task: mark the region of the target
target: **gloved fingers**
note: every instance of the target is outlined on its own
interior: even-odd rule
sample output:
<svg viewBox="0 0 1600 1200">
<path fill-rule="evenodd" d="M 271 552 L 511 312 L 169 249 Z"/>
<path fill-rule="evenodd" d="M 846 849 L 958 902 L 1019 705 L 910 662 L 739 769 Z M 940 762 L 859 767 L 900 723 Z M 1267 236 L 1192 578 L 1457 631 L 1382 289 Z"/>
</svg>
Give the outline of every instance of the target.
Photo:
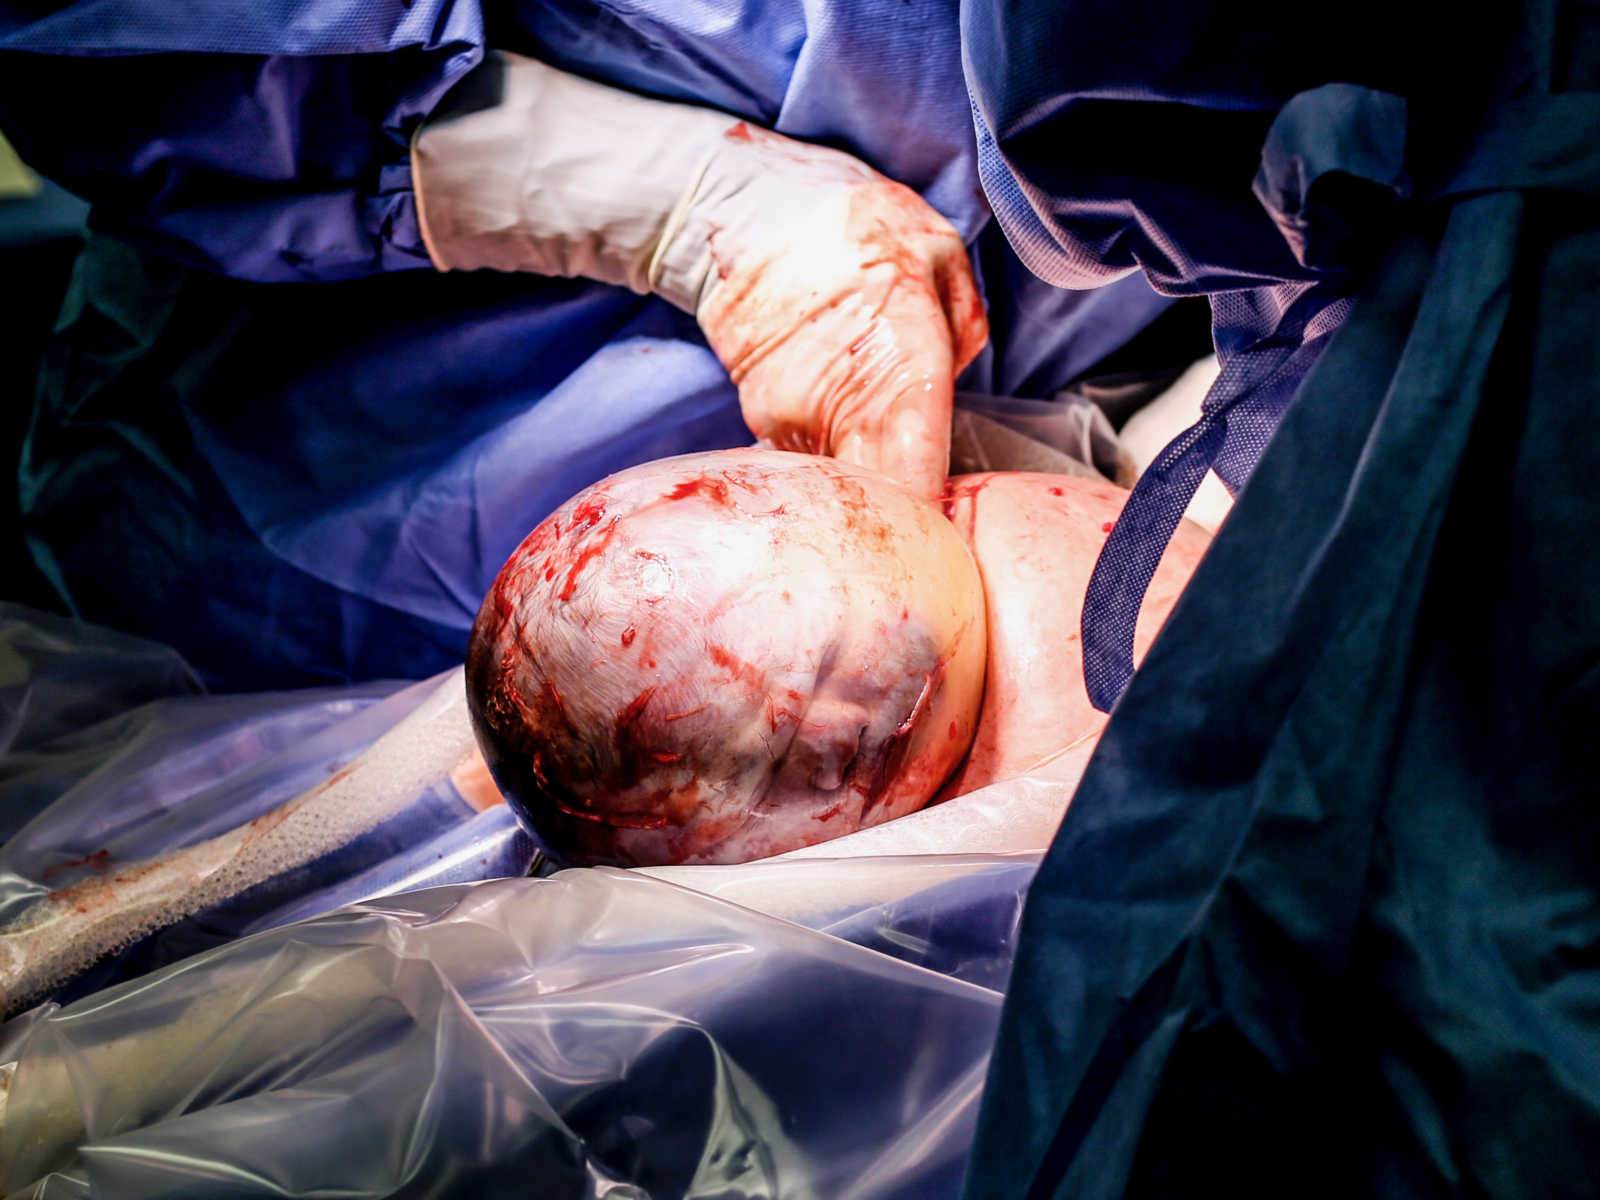
<svg viewBox="0 0 1600 1200">
<path fill-rule="evenodd" d="M 782 338 L 761 337 L 736 345 L 727 340 L 715 343 L 734 372 L 746 421 L 763 443 L 775 448 L 832 455 L 890 476 L 925 498 L 936 498 L 947 474 L 954 373 L 949 327 L 932 280 L 883 264 L 852 275 L 846 294 L 819 305 L 802 320 L 788 323 Z"/>
<path fill-rule="evenodd" d="M 716 226 L 709 238 L 718 278 L 697 309 L 702 329 L 737 386 L 746 423 L 763 443 L 777 448 L 832 455 L 893 477 L 927 499 L 937 498 L 947 474 L 955 374 L 987 341 L 987 322 L 965 246 L 951 225 L 912 190 L 857 165 L 847 174 L 826 158 L 811 176 L 800 170 L 817 150 L 792 143 L 788 155 L 772 163 L 751 187 L 783 186 L 762 213 L 782 213 L 784 203 L 805 200 L 794 218 Z"/>
<path fill-rule="evenodd" d="M 929 281 L 949 328 L 956 374 L 965 368 L 981 351 L 989 337 L 987 316 L 965 244 L 950 223 L 911 189 L 878 177 L 877 186 L 857 188 L 859 224 L 877 229 L 863 240 L 866 248 L 892 262 L 908 276 L 908 282 Z"/>
<path fill-rule="evenodd" d="M 851 374 L 827 391 L 825 411 L 826 452 L 892 477 L 923 498 L 934 499 L 940 494 L 948 471 L 955 365 L 947 326 L 933 290 L 901 285 L 895 289 L 870 327 L 851 346 Z"/>
<path fill-rule="evenodd" d="M 970 259 L 964 245 L 958 244 L 957 248 L 939 259 L 936 264 L 935 283 L 943 310 L 948 321 L 953 348 L 954 372 L 958 374 L 975 359 L 988 341 L 989 331 L 986 311 L 972 272 Z"/>
<path fill-rule="evenodd" d="M 805 428 L 792 425 L 774 428 L 768 435 L 758 437 L 757 444 L 766 449 L 812 454 L 821 452 L 815 440 Z"/>
<path fill-rule="evenodd" d="M 848 430 L 839 435 L 832 451 L 836 457 L 877 471 L 894 479 L 922 498 L 937 499 L 944 485 L 949 466 L 952 387 L 940 389 L 930 382 L 922 393 L 892 405 L 871 422 Z"/>
</svg>

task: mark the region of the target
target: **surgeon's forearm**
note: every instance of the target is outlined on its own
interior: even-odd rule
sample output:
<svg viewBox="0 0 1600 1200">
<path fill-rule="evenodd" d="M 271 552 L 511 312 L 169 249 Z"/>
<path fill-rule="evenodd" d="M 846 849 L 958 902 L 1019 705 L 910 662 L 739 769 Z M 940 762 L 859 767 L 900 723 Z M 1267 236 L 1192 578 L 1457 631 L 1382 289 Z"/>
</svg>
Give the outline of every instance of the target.
<svg viewBox="0 0 1600 1200">
<path fill-rule="evenodd" d="M 844 151 L 795 140 L 703 108 L 647 99 L 579 79 L 527 59 L 496 53 L 429 119 L 414 142 L 412 174 L 428 253 L 441 269 L 482 267 L 594 278 L 660 296 L 694 315 L 740 393 L 741 408 L 752 433 L 768 446 L 834 456 L 888 475 L 930 499 L 947 474 L 953 380 L 987 341 L 986 313 L 962 238 L 919 196 Z"/>
<path fill-rule="evenodd" d="M 423 237 L 433 264 L 442 270 L 487 268 L 589 278 L 661 295 L 686 311 L 695 311 L 713 267 L 706 230 L 680 237 L 684 223 L 696 221 L 689 201 L 709 162 L 736 119 L 713 110 L 645 98 L 585 80 L 520 56 L 494 52 L 421 128 L 412 145 L 412 173 Z"/>
</svg>

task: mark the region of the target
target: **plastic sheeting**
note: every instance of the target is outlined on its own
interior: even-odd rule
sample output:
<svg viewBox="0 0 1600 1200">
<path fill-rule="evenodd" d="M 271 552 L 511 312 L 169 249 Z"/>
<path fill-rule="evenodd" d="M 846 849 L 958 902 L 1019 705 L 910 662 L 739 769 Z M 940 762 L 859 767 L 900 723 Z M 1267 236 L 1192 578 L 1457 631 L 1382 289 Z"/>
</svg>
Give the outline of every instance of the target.
<svg viewBox="0 0 1600 1200">
<path fill-rule="evenodd" d="M 0 1029 L 0 1195 L 65 1196 L 534 1194 L 564 1197 L 942 1197 L 959 1191 L 1025 892 L 1046 844 L 1085 756 L 1079 747 L 1035 775 L 803 853 L 742 867 L 570 870 L 540 879 L 524 877 L 533 853 L 502 804 L 477 813 L 443 780 L 393 796 L 392 818 L 337 850 L 135 943 Z M 162 648 L 0 605 L 0 703 L 26 718 L 0 766 L 0 809 L 24 822 L 0 852 L 0 945 L 48 889 L 115 876 L 119 864 L 196 844 L 350 769 L 441 700 L 439 681 L 245 696 L 196 696 L 192 676 Z"/>
<path fill-rule="evenodd" d="M 1001 999 L 991 985 L 1003 976 L 1032 859 L 899 860 L 886 875 L 878 859 L 747 867 L 824 896 L 869 876 L 879 900 L 790 913 L 818 925 L 813 929 L 637 873 L 598 869 L 409 893 L 247 939 L 59 1011 L 41 1010 L 8 1026 L 0 1058 L 11 1076 L 0 1141 L 3 1187 L 23 1196 L 420 1195 L 595 1197 L 938 1197 L 957 1191 Z M 729 880 L 739 898 L 760 900 L 761 882 Z M 870 949 L 825 932 L 831 928 L 872 944 Z"/>
<path fill-rule="evenodd" d="M 121 870 L 228 833 L 336 776 L 362 777 L 350 769 L 365 750 L 435 695 L 439 684 L 383 682 L 349 687 L 234 696 L 203 696 L 181 659 L 165 648 L 10 605 L 0 605 L 0 712 L 10 713 L 9 749 L 0 761 L 0 809 L 7 837 L 0 849 L 0 954 L 18 971 L 16 939 L 4 933 L 25 919 L 37 923 L 40 900 L 74 886 L 103 885 L 109 905 L 129 904 L 136 894 L 132 883 L 119 895 Z M 415 762 L 373 807 L 376 817 L 349 823 L 350 835 L 321 855 L 284 860 L 283 868 L 139 941 L 72 981 L 63 996 L 79 995 L 253 930 L 391 890 L 526 872 L 536 853 L 502 804 L 481 812 L 452 784 L 449 760 Z M 47 935 L 25 944 L 29 957 L 60 950 Z"/>
</svg>

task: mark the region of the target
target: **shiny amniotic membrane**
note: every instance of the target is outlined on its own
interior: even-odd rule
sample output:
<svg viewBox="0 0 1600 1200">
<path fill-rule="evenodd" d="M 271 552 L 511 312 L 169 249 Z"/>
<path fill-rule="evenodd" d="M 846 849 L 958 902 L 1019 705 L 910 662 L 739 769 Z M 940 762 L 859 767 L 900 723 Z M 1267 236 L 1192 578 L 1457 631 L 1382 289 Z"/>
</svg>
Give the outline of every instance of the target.
<svg viewBox="0 0 1600 1200">
<path fill-rule="evenodd" d="M 1125 493 L 1109 485 L 1051 476 L 985 475 L 953 479 L 942 511 L 884 477 L 830 459 L 753 449 L 693 455 L 646 464 L 600 482 L 556 510 L 512 554 L 481 608 L 468 653 L 468 697 L 481 747 L 500 786 L 545 847 L 563 863 L 641 865 L 746 861 L 834 838 L 1027 770 L 1056 751 L 1097 734 L 1103 721 L 1085 696 L 1076 626 L 1089 571 Z M 1146 643 L 1205 547 L 1202 531 L 1185 529 L 1164 564 L 1143 619 Z"/>
<path fill-rule="evenodd" d="M 953 479 L 940 507 L 867 470 L 808 456 L 750 450 L 664 460 L 605 480 L 560 508 L 513 554 L 484 604 L 472 641 L 466 688 L 454 674 L 352 763 L 313 788 L 236 829 L 137 863 L 91 854 L 93 874 L 42 895 L 0 932 L 0 1011 L 17 1011 L 108 952 L 346 845 L 447 775 L 476 808 L 495 799 L 477 765 L 475 738 L 524 821 L 564 861 L 651 864 L 742 861 L 794 850 L 886 822 L 930 803 L 1022 775 L 1070 787 L 1104 721 L 1085 694 L 1077 629 L 1088 573 L 1126 494 L 1111 486 L 1053 475 L 987 474 Z M 1148 643 L 1208 542 L 1203 530 L 1185 526 L 1173 541 L 1142 611 L 1138 646 Z"/>
</svg>

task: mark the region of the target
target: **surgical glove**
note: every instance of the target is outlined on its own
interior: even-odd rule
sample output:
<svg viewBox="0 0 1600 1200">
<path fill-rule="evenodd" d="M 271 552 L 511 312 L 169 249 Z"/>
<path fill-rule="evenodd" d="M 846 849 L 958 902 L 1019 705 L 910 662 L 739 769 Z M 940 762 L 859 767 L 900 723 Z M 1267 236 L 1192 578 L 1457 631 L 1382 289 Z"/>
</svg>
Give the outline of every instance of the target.
<svg viewBox="0 0 1600 1200">
<path fill-rule="evenodd" d="M 443 104 L 413 139 L 413 177 L 425 243 L 439 269 L 493 268 L 593 278 L 657 294 L 694 315 L 737 386 L 745 419 L 759 439 L 772 446 L 834 455 L 893 475 L 927 497 L 937 494 L 947 469 L 953 379 L 987 340 L 987 325 L 964 246 L 950 225 L 913 192 L 841 152 L 797 142 L 711 110 L 646 99 L 574 77 L 531 60 L 497 52 Z"/>
<path fill-rule="evenodd" d="M 739 124 L 725 134 L 694 197 L 681 239 L 706 239 L 715 267 L 696 310 L 702 329 L 738 387 L 745 420 L 764 444 L 781 449 L 828 454 L 883 472 L 927 497 L 937 496 L 948 468 L 954 378 L 987 341 L 987 322 L 964 245 L 949 224 L 908 188 L 890 181 L 847 155 Z"/>
</svg>

